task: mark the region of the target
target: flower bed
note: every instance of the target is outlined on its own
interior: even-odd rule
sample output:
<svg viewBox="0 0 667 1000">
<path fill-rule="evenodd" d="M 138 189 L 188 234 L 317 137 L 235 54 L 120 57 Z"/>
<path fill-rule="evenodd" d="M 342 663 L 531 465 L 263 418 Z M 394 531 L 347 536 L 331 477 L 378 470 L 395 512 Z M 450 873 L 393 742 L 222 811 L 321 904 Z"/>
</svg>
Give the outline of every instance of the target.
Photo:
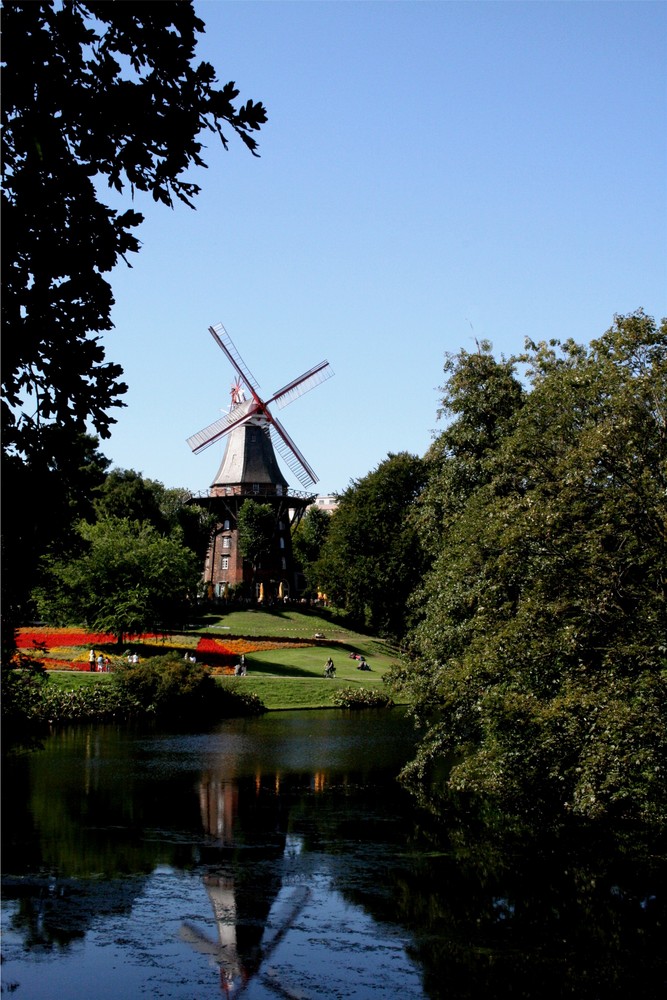
<svg viewBox="0 0 667 1000">
<path fill-rule="evenodd" d="M 216 674 L 233 675 L 235 666 L 241 656 L 279 648 L 305 648 L 314 644 L 309 640 L 290 640 L 280 637 L 253 639 L 237 636 L 231 636 L 220 639 L 208 636 L 186 635 L 164 635 L 153 633 L 145 633 L 126 637 L 127 646 L 157 646 L 168 649 L 193 649 L 198 656 Z M 91 648 L 98 649 L 116 645 L 116 637 L 109 633 L 89 632 L 79 629 L 69 629 L 53 627 L 21 628 L 17 630 L 17 648 L 25 653 L 40 654 L 40 659 L 46 669 L 89 671 L 89 652 Z M 150 650 L 145 654 L 149 656 L 156 650 Z M 112 667 L 118 655 L 111 660 Z"/>
<path fill-rule="evenodd" d="M 57 658 L 58 657 L 50 657 L 41 661 L 46 669 L 60 670 L 89 671 L 89 665 L 88 661 L 80 661 Z"/>
<path fill-rule="evenodd" d="M 79 630 L 69 630 L 57 628 L 42 628 L 38 629 L 20 628 L 17 632 L 16 642 L 19 649 L 45 649 L 82 646 L 86 647 L 113 644 L 116 640 L 113 635 L 106 633 L 90 633 Z"/>
<path fill-rule="evenodd" d="M 223 640 L 207 637 L 202 637 L 197 646 L 197 652 L 206 653 L 219 653 L 223 652 L 237 656 L 281 648 L 306 648 L 315 644 L 305 640 L 291 640 L 273 637 L 261 639 L 228 636 Z"/>
<path fill-rule="evenodd" d="M 197 653 L 204 654 L 220 654 L 233 656 L 235 651 L 226 644 L 215 638 L 201 637 L 198 642 L 196 648 Z"/>
<path fill-rule="evenodd" d="M 197 652 L 206 663 L 211 666 L 214 673 L 234 674 L 233 665 L 239 662 L 240 656 L 278 648 L 300 648 L 308 646 L 312 643 L 305 642 L 265 639 L 267 640 L 257 640 L 233 637 L 222 640 L 209 637 L 202 637 L 197 644 Z"/>
</svg>

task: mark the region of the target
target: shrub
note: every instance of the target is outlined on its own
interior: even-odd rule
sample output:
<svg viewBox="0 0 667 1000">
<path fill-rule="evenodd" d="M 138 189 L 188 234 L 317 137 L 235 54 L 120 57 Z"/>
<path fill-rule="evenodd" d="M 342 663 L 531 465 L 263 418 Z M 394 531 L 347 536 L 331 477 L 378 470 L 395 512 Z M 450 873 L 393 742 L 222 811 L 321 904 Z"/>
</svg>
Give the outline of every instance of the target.
<svg viewBox="0 0 667 1000">
<path fill-rule="evenodd" d="M 164 722 L 183 721 L 210 722 L 217 718 L 256 715 L 266 710 L 258 695 L 220 686 L 203 666 L 184 662 L 172 653 L 134 665 L 121 665 L 108 683 L 92 683 L 67 689 L 53 682 L 38 662 L 20 659 L 16 666 L 3 672 L 2 683 L 3 742 L 6 746 L 23 742 L 45 725 L 78 722 L 97 722 L 149 716 Z"/>
<path fill-rule="evenodd" d="M 137 664 L 122 665 L 114 675 L 114 682 L 125 695 L 139 706 L 142 711 L 165 720 L 209 720 L 222 716 L 250 714 L 264 710 L 258 698 L 256 704 L 250 696 L 239 696 L 236 692 L 220 687 L 203 665 L 189 663 L 171 653 Z"/>
<path fill-rule="evenodd" d="M 3 726 L 19 724 L 32 718 L 39 718 L 47 676 L 42 663 L 18 653 L 9 667 L 2 669 L 2 716 Z"/>
<path fill-rule="evenodd" d="M 137 712 L 139 705 L 112 684 L 93 684 L 67 689 L 53 683 L 40 664 L 33 661 L 24 661 L 20 666 L 3 672 L 3 697 L 2 701 L 3 739 L 6 745 L 24 741 L 36 729 L 45 724 L 79 721 L 104 721 L 114 719 L 123 719 Z"/>
<path fill-rule="evenodd" d="M 218 685 L 218 713 L 224 717 L 233 717 L 245 715 L 256 715 L 261 714 L 267 710 L 265 706 L 258 695 L 252 692 L 239 690 L 236 686 L 232 687 L 227 684 Z"/>
<path fill-rule="evenodd" d="M 95 722 L 126 719 L 137 713 L 139 707 L 137 702 L 113 684 L 94 684 L 72 689 L 58 687 L 49 682 L 45 689 L 40 711 L 42 721 L 52 724 L 85 721 Z"/>
<path fill-rule="evenodd" d="M 333 703 L 338 707 L 351 709 L 393 707 L 394 703 L 390 696 L 383 692 L 375 689 L 358 688 L 349 686 L 335 690 L 332 696 Z"/>
</svg>

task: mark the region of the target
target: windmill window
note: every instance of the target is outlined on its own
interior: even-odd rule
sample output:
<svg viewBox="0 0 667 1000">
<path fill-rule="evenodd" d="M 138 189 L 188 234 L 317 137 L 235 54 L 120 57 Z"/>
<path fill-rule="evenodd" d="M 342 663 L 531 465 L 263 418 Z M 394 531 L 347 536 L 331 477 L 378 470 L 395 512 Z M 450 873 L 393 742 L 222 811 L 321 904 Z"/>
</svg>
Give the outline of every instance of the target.
<svg viewBox="0 0 667 1000">
<path fill-rule="evenodd" d="M 280 496 L 283 494 L 283 489 L 282 485 L 278 484 L 276 487 L 276 494 Z"/>
<path fill-rule="evenodd" d="M 227 495 L 231 495 L 233 492 L 232 488 L 231 486 L 227 486 L 226 489 L 226 493 Z"/>
<path fill-rule="evenodd" d="M 224 522 L 224 530 L 230 530 L 230 522 L 227 518 Z"/>
<path fill-rule="evenodd" d="M 286 559 L 283 555 L 282 560 L 282 569 L 285 570 L 287 569 Z"/>
<path fill-rule="evenodd" d="M 224 556 L 222 557 L 221 558 L 221 569 L 226 570 L 229 568 L 229 558 L 225 556 Z"/>
<path fill-rule="evenodd" d="M 258 493 L 260 492 L 260 486 L 258 483 L 254 483 L 253 486 L 253 492 L 257 494 Z"/>
<path fill-rule="evenodd" d="M 281 536 L 279 539 L 279 545 L 281 549 L 284 549 L 285 547 L 285 541 L 284 537 Z"/>
<path fill-rule="evenodd" d="M 278 523 L 278 529 L 282 531 L 282 529 L 283 531 L 285 526 L 283 521 L 281 519 Z"/>
<path fill-rule="evenodd" d="M 231 538 L 228 536 L 224 536 L 222 544 L 224 549 L 230 549 L 231 547 Z"/>
</svg>

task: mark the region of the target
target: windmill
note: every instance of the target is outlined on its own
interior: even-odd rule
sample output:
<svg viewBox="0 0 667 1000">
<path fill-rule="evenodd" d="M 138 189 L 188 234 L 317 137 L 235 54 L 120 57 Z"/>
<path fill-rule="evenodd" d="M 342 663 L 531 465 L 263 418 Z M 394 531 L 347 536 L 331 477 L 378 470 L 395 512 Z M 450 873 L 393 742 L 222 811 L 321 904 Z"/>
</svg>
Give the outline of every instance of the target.
<svg viewBox="0 0 667 1000">
<path fill-rule="evenodd" d="M 278 420 L 269 410 L 269 406 L 275 402 L 280 409 L 334 375 L 326 361 L 321 362 L 277 391 L 265 402 L 259 395 L 259 386 L 254 377 L 243 361 L 223 325 L 209 327 L 209 332 L 239 375 L 232 387 L 232 404 L 229 413 L 188 438 L 187 442 L 194 453 L 198 454 L 234 430 L 252 421 L 259 424 L 270 435 L 273 447 L 277 450 L 298 480 L 307 488 L 318 481 L 318 477 Z M 246 406 L 241 409 L 243 402 L 241 384 L 246 385 L 251 397 Z"/>
<path fill-rule="evenodd" d="M 231 404 L 228 412 L 189 438 L 187 443 L 195 454 L 199 454 L 217 442 L 226 439 L 224 456 L 204 503 L 217 519 L 208 553 L 204 575 L 209 596 L 225 597 L 230 587 L 248 583 L 248 569 L 238 551 L 238 511 L 249 497 L 274 508 L 277 528 L 275 551 L 262 559 L 261 571 L 253 580 L 254 596 L 292 595 L 296 586 L 291 555 L 291 527 L 302 515 L 315 496 L 291 490 L 278 465 L 276 451 L 306 491 L 317 482 L 317 476 L 284 427 L 271 411 L 270 406 L 282 408 L 332 376 L 328 361 L 321 362 L 284 386 L 266 400 L 261 397 L 258 383 L 243 360 L 223 325 L 209 326 L 209 332 L 234 369 L 236 376 L 231 388 Z"/>
</svg>

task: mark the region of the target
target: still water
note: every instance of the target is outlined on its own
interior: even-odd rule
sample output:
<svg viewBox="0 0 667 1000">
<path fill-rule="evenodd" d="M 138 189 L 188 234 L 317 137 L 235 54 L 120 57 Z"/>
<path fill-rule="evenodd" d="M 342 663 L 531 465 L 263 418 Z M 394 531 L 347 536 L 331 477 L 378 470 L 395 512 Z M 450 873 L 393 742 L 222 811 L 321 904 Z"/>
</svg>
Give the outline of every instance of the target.
<svg viewBox="0 0 667 1000">
<path fill-rule="evenodd" d="M 385 711 L 271 713 L 257 719 L 228 721 L 209 733 L 149 733 L 108 726 L 65 729 L 51 735 L 40 750 L 6 762 L 3 777 L 4 808 L 2 990 L 24 1000 L 146 997 L 201 1000 L 243 996 L 246 1000 L 365 1000 L 563 996 L 586 997 L 659 996 L 664 988 L 665 904 L 659 864 L 560 852 L 549 846 L 529 855 L 472 835 L 469 827 L 444 826 L 419 810 L 394 779 L 414 746 L 414 733 L 402 710 Z"/>
</svg>

